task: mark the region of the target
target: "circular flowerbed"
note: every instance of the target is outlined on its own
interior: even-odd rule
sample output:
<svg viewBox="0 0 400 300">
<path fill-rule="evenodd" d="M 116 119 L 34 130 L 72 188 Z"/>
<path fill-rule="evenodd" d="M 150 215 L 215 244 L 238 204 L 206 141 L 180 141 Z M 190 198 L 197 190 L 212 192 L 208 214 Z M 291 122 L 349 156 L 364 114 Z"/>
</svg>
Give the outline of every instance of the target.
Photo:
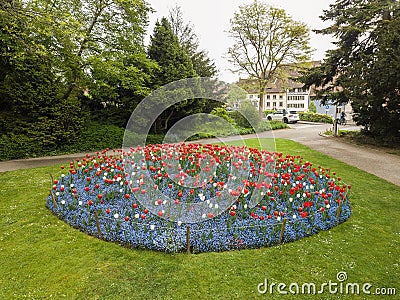
<svg viewBox="0 0 400 300">
<path fill-rule="evenodd" d="M 190 144 L 157 144 L 127 150 L 107 150 L 70 163 L 68 173 L 55 180 L 46 204 L 48 208 L 71 225 L 87 233 L 109 241 L 120 243 L 127 246 L 173 252 L 189 250 L 195 252 L 218 251 L 266 246 L 293 241 L 331 228 L 348 219 L 351 214 L 349 195 L 351 187 L 344 184 L 334 171 L 311 164 L 298 156 L 284 156 L 280 153 L 272 153 L 262 150 L 242 147 Z"/>
</svg>

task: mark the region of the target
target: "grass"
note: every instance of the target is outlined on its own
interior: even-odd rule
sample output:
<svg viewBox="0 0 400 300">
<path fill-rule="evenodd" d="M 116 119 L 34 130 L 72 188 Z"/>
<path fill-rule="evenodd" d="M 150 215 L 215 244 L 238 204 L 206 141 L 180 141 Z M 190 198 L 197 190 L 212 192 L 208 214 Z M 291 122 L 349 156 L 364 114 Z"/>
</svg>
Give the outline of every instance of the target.
<svg viewBox="0 0 400 300">
<path fill-rule="evenodd" d="M 348 275 L 347 282 L 372 284 L 371 293 L 378 287 L 395 287 L 400 294 L 399 276 L 400 250 L 400 215 L 398 200 L 400 188 L 379 178 L 294 142 L 277 139 L 277 151 L 301 156 L 317 165 L 328 167 L 338 172 L 345 182 L 353 185 L 351 198 L 353 214 L 348 221 L 329 231 L 291 243 L 276 247 L 218 253 L 206 253 L 193 255 L 181 254 L 168 254 L 143 250 L 129 249 L 88 236 L 71 227 L 53 215 L 44 206 L 51 184 L 49 174 L 60 175 L 58 166 L 0 173 L 0 299 L 45 299 L 49 298 L 84 299 L 265 299 L 281 298 L 275 287 L 274 294 L 259 295 L 256 286 L 267 278 L 269 282 L 298 283 L 312 282 L 318 285 L 329 281 L 338 282 L 335 275 L 340 271 L 346 271 Z M 358 296 L 332 295 L 325 288 L 324 299 L 362 299 L 368 296 L 362 294 Z M 284 299 L 298 299 L 299 295 L 289 295 Z M 255 145 L 254 140 L 248 140 L 249 146 Z M 304 295 L 300 298 L 306 299 L 311 296 Z"/>
</svg>

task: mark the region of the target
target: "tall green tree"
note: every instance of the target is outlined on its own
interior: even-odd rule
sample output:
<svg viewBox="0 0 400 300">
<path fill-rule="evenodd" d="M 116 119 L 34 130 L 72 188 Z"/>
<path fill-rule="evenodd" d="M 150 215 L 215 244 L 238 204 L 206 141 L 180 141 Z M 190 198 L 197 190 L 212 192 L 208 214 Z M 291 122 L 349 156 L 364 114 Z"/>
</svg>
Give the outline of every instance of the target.
<svg viewBox="0 0 400 300">
<path fill-rule="evenodd" d="M 282 9 L 272 7 L 262 2 L 256 0 L 249 4 L 240 6 L 238 11 L 236 12 L 231 20 L 231 28 L 229 32 L 234 40 L 233 46 L 229 48 L 228 52 L 230 61 L 236 68 L 234 71 L 246 73 L 251 79 L 257 80 L 260 97 L 259 108 L 260 116 L 263 115 L 264 91 L 268 84 L 274 79 L 280 76 L 279 73 L 285 65 L 297 66 L 301 63 L 309 60 L 310 49 L 309 42 L 309 30 L 305 24 L 301 22 L 295 21 Z"/>
<path fill-rule="evenodd" d="M 191 59 L 179 42 L 178 37 L 174 34 L 170 25 L 166 18 L 162 18 L 155 26 L 153 35 L 151 36 L 150 43 L 148 50 L 148 55 L 152 60 L 156 61 L 159 67 L 155 74 L 155 88 L 159 87 L 178 80 L 188 78 L 197 77 Z M 157 120 L 153 128 L 155 132 L 159 133 L 164 132 L 179 119 L 196 112 L 201 112 L 205 104 L 205 99 L 190 99 L 190 95 L 185 95 L 186 100 L 180 102 L 165 110 Z M 183 97 L 178 89 L 175 95 L 168 95 L 165 97 Z"/>
<path fill-rule="evenodd" d="M 197 36 L 191 23 L 185 23 L 182 10 L 180 6 L 174 6 L 169 12 L 168 20 L 171 26 L 173 33 L 177 36 L 179 41 L 181 45 L 185 50 L 191 59 L 193 67 L 197 74 L 201 77 L 212 77 L 216 76 L 218 72 L 214 62 L 209 58 L 208 54 L 205 50 L 201 50 L 199 44 L 199 40 Z"/>
<path fill-rule="evenodd" d="M 132 103 L 150 92 L 151 70 L 156 65 L 146 58 L 143 41 L 149 8 L 146 2 L 141 0 L 25 0 L 2 0 L 0 4 L 0 125 L 1 133 L 10 136 L 14 134 L 23 134 L 29 137 L 29 142 L 51 147 L 59 147 L 66 143 L 72 143 L 79 135 L 85 122 L 88 108 L 105 104 L 109 107 L 119 107 L 118 114 L 132 108 Z M 83 93 L 89 97 L 82 97 Z"/>
<path fill-rule="evenodd" d="M 331 34 L 337 39 L 336 48 L 327 52 L 327 56 L 321 66 L 313 69 L 302 78 L 307 85 L 315 84 L 322 87 L 320 94 L 327 100 L 331 100 L 339 104 L 351 102 L 353 108 L 355 121 L 364 127 L 365 132 L 378 136 L 400 141 L 400 64 L 398 53 L 400 53 L 400 4 L 398 0 L 369 0 L 363 1 L 337 0 L 320 18 L 325 21 L 331 21 L 332 25 L 316 32 L 323 34 Z"/>
</svg>

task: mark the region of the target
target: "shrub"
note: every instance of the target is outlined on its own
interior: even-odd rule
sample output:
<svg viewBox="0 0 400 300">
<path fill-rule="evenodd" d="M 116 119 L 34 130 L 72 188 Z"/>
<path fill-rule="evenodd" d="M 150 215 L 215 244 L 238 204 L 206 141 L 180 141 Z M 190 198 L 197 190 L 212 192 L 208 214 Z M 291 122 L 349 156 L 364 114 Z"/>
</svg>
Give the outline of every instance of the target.
<svg viewBox="0 0 400 300">
<path fill-rule="evenodd" d="M 303 112 L 299 112 L 299 117 L 301 121 L 318 122 L 322 123 L 326 123 L 333 124 L 333 119 L 332 117 L 328 115 L 315 113 Z"/>
<path fill-rule="evenodd" d="M 275 112 L 275 110 L 265 110 L 264 113 L 266 117 L 268 114 L 271 114 Z"/>
<path fill-rule="evenodd" d="M 219 107 L 215 108 L 211 111 L 211 114 L 222 118 L 226 120 L 227 121 L 232 124 L 236 124 L 234 120 L 230 117 L 229 113 L 227 112 L 225 108 Z"/>
<path fill-rule="evenodd" d="M 317 113 L 317 109 L 315 103 L 312 101 L 309 106 L 309 112 L 313 113 Z"/>
</svg>

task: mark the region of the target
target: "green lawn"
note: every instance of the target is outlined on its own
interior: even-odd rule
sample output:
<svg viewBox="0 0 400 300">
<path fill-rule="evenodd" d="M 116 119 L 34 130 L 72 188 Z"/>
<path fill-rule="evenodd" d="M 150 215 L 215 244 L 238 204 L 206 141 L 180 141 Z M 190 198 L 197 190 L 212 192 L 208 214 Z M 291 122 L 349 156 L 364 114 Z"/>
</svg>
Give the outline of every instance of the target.
<svg viewBox="0 0 400 300">
<path fill-rule="evenodd" d="M 295 155 L 302 155 L 305 159 L 338 172 L 345 182 L 353 185 L 351 197 L 353 214 L 348 221 L 329 231 L 304 239 L 277 247 L 218 253 L 188 254 L 171 254 L 129 249 L 88 236 L 71 227 L 53 215 L 44 205 L 51 184 L 49 174 L 60 175 L 59 166 L 0 173 L 0 299 L 45 299 L 49 298 L 86 299 L 267 299 L 281 298 L 275 286 L 273 295 L 268 294 L 260 295 L 257 291 L 257 285 L 267 279 L 276 283 L 315 283 L 317 286 L 328 281 L 337 282 L 336 275 L 339 271 L 347 272 L 349 282 L 362 284 L 367 282 L 372 284 L 371 293 L 378 287 L 395 287 L 398 295 L 400 291 L 400 217 L 399 202 L 400 188 L 372 175 L 291 141 L 277 139 L 277 150 Z M 311 296 L 316 299 L 362 299 L 372 297 L 367 295 L 353 296 L 331 295 L 326 287 L 324 295 Z M 297 299 L 299 295 L 286 295 L 283 299 Z M 382 296 L 375 299 L 393 299 L 393 296 Z M 300 298 L 311 298 L 307 295 Z"/>
</svg>

